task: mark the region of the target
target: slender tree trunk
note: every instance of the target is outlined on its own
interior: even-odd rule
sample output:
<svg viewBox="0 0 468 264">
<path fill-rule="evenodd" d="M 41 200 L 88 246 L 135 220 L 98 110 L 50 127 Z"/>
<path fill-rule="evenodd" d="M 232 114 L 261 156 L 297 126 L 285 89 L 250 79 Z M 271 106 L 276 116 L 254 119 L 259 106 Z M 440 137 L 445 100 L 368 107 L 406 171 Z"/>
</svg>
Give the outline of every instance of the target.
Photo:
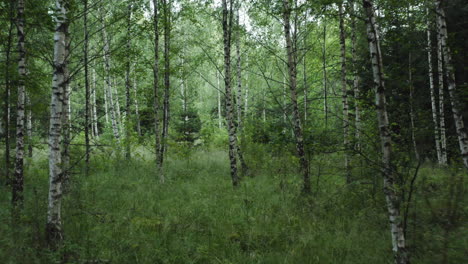
<svg viewBox="0 0 468 264">
<path fill-rule="evenodd" d="M 468 169 L 468 135 L 465 128 L 463 117 L 461 101 L 458 94 L 457 94 L 454 68 L 452 60 L 450 48 L 447 42 L 448 36 L 447 29 L 445 12 L 443 8 L 443 0 L 435 0 L 438 26 L 438 33 L 441 44 L 442 54 L 443 52 L 444 68 L 444 72 L 447 79 L 450 99 L 459 145 L 460 150 L 462 159 L 465 167 Z"/>
<path fill-rule="evenodd" d="M 138 136 L 142 136 L 141 128 L 141 124 L 139 112 L 138 94 L 137 81 L 136 71 L 134 70 L 133 82 L 134 98 L 135 110 L 135 114 L 137 129 Z"/>
<path fill-rule="evenodd" d="M 154 110 L 154 117 L 155 139 L 155 148 L 157 172 L 159 174 L 159 178 L 160 182 L 164 182 L 164 176 L 162 172 L 162 165 L 160 157 L 161 141 L 161 135 L 159 127 L 159 111 L 160 107 L 159 98 L 159 45 L 159 15 L 158 11 L 159 7 L 159 0 L 153 0 L 154 10 L 153 22 L 154 30 L 154 44 L 155 42 L 154 51 L 154 70 L 153 68 L 154 80 L 153 84 L 154 100 L 153 104 Z"/>
<path fill-rule="evenodd" d="M 377 25 L 375 19 L 374 9 L 372 0 L 363 0 L 363 6 L 367 16 L 366 20 L 368 40 L 373 73 L 376 99 L 376 107 L 381 141 L 384 187 L 383 189 L 387 205 L 387 209 L 390 222 L 393 250 L 395 261 L 396 264 L 404 264 L 409 263 L 403 228 L 403 222 L 400 214 L 399 201 L 400 200 L 396 191 L 398 188 L 395 183 L 395 173 L 391 164 L 392 145 L 386 103 L 385 89 L 382 56 Z"/>
<path fill-rule="evenodd" d="M 328 127 L 328 93 L 327 82 L 328 84 L 327 75 L 327 70 L 326 49 L 326 22 L 324 17 L 323 26 L 323 37 L 322 56 L 322 60 L 323 66 L 322 64 L 323 78 L 323 82 L 324 102 L 325 124 L 326 127 Z"/>
<path fill-rule="evenodd" d="M 16 154 L 14 178 L 12 189 L 12 205 L 21 207 L 23 203 L 23 194 L 24 172 L 23 168 L 24 166 L 24 149 L 25 141 L 24 143 L 25 129 L 25 96 L 26 62 L 25 37 L 25 31 L 24 27 L 25 23 L 24 14 L 25 4 L 24 0 L 17 0 L 17 18 L 16 25 L 17 23 L 18 46 L 19 59 L 18 64 L 18 91 L 17 112 L 16 135 Z"/>
<path fill-rule="evenodd" d="M 32 158 L 33 152 L 32 132 L 32 107 L 31 103 L 30 98 L 26 92 L 26 103 L 27 107 L 26 126 L 28 142 L 28 157 Z"/>
<path fill-rule="evenodd" d="M 108 102 L 108 92 L 107 92 L 109 88 L 107 86 L 107 80 L 106 76 L 103 80 L 103 93 L 104 101 L 105 115 L 106 127 L 109 123 L 109 119 Z M 105 65 L 104 63 L 104 67 L 105 69 Z M 105 62 L 105 57 L 104 60 Z M 107 77 L 107 72 L 106 75 Z"/>
<path fill-rule="evenodd" d="M 296 78 L 297 74 L 297 52 L 294 48 L 291 38 L 291 28 L 290 21 L 291 11 L 290 0 L 283 0 L 283 11 L 284 33 L 286 41 L 287 63 L 289 78 L 289 84 L 293 109 L 294 133 L 296 140 L 297 153 L 300 160 L 300 170 L 303 177 L 303 192 L 307 194 L 311 192 L 309 169 L 309 162 L 306 157 L 304 147 L 303 134 L 297 100 L 297 82 Z"/>
<path fill-rule="evenodd" d="M 236 128 L 234 120 L 234 112 L 233 97 L 231 89 L 231 44 L 233 16 L 233 4 L 232 0 L 229 0 L 229 8 L 228 10 L 227 0 L 222 0 L 223 16 L 222 21 L 224 49 L 224 68 L 225 73 L 224 77 L 225 87 L 226 113 L 226 117 L 228 126 L 229 144 L 229 148 L 230 170 L 233 186 L 236 187 L 239 185 L 239 181 L 237 165 L 237 143 Z"/>
<path fill-rule="evenodd" d="M 105 25 L 102 30 L 104 46 L 104 51 L 105 73 L 106 88 L 107 107 L 109 112 L 113 131 L 114 137 L 120 144 L 120 134 L 118 126 L 117 118 L 117 114 L 115 108 L 113 97 L 113 88 L 111 80 L 110 71 L 111 67 L 110 54 L 110 45 Z M 101 20 L 104 25 L 104 17 L 103 13 Z"/>
<path fill-rule="evenodd" d="M 56 24 L 54 36 L 54 62 L 53 67 L 54 71 L 53 76 L 52 87 L 50 124 L 49 135 L 49 183 L 48 206 L 47 212 L 46 235 L 49 246 L 56 248 L 63 238 L 62 231 L 61 215 L 62 185 L 63 181 L 61 163 L 60 139 L 62 131 L 62 113 L 63 109 L 62 103 L 64 90 L 68 81 L 65 73 L 67 70 L 67 51 L 68 45 L 67 41 L 68 29 L 68 5 L 66 0 L 55 0 L 56 11 L 55 18 Z"/>
<path fill-rule="evenodd" d="M 306 126 L 306 124 L 308 116 L 308 90 L 307 69 L 306 58 L 306 54 L 304 54 L 303 59 L 303 82 L 304 88 L 303 86 L 304 92 L 304 126 Z M 304 36 L 304 49 L 307 50 L 307 36 Z"/>
<path fill-rule="evenodd" d="M 93 82 L 92 89 L 92 106 L 93 126 L 94 136 L 97 138 L 99 138 L 98 119 L 97 113 L 96 88 L 96 72 L 94 67 L 93 66 L 92 73 Z"/>
<path fill-rule="evenodd" d="M 165 155 L 167 151 L 167 144 L 170 113 L 170 52 L 171 16 L 171 0 L 164 0 L 162 1 L 164 12 L 164 17 L 163 15 L 164 25 L 164 88 L 163 113 L 162 145 L 161 146 L 159 156 L 161 167 L 163 164 Z"/>
<path fill-rule="evenodd" d="M 409 61 L 408 74 L 409 80 L 408 78 L 410 93 L 410 99 L 409 97 L 410 105 L 410 116 L 411 130 L 411 134 L 414 152 L 416 160 L 419 160 L 420 158 L 419 152 L 417 146 L 416 138 L 415 133 L 415 123 L 414 102 L 414 90 L 412 76 L 412 66 L 411 59 L 412 61 L 411 55 L 411 51 L 409 54 Z"/>
<path fill-rule="evenodd" d="M 447 141 L 446 136 L 445 113 L 444 90 L 444 65 L 441 34 L 439 33 L 437 36 L 437 43 L 438 65 L 438 72 L 439 94 L 439 111 L 440 131 L 441 157 L 442 162 L 441 165 L 447 165 L 448 160 L 447 155 Z M 438 28 L 439 27 L 439 23 L 437 19 Z"/>
<path fill-rule="evenodd" d="M 70 99 L 71 91 L 70 86 L 69 71 L 68 66 L 64 68 L 65 83 L 63 87 L 62 96 L 62 146 L 61 154 L 62 164 L 61 163 L 62 171 L 61 169 L 62 174 L 61 176 L 63 180 L 62 183 L 65 187 L 68 182 L 70 173 L 69 171 L 70 163 L 70 155 L 69 150 L 71 139 L 71 108 Z M 68 65 L 70 57 L 70 38 L 68 32 L 65 36 L 65 41 L 66 45 L 65 52 L 65 64 Z"/>
<path fill-rule="evenodd" d="M 112 79 L 112 83 L 113 83 L 111 92 L 112 98 L 111 96 L 112 101 L 114 104 L 114 109 L 116 113 L 116 118 L 117 128 L 119 132 L 119 135 L 122 128 L 122 120 L 120 102 L 120 97 L 118 88 L 118 84 L 115 77 L 113 75 Z"/>
<path fill-rule="evenodd" d="M 90 139 L 89 135 L 90 119 L 90 96 L 89 73 L 89 69 L 88 50 L 89 46 L 88 23 L 88 0 L 84 0 L 84 12 L 83 16 L 84 20 L 84 68 L 85 90 L 85 148 L 85 175 L 88 176 L 89 174 L 90 150 Z"/>
<path fill-rule="evenodd" d="M 220 130 L 222 127 L 222 119 L 221 102 L 221 92 L 220 79 L 219 74 L 220 73 L 216 72 L 217 82 L 218 92 L 217 90 L 218 99 L 217 97 L 218 109 L 218 126 Z"/>
<path fill-rule="evenodd" d="M 11 53 L 13 38 L 14 16 L 14 0 L 10 0 L 9 7 L 9 17 L 10 21 L 9 25 L 8 34 L 5 54 L 6 52 L 5 81 L 5 98 L 4 96 L 5 104 L 4 116 L 5 128 L 5 182 L 9 183 L 10 179 L 10 169 L 11 165 L 10 156 L 10 115 L 11 110 L 10 108 L 11 86 L 10 73 L 11 57 Z"/>
<path fill-rule="evenodd" d="M 346 172 L 346 182 L 349 183 L 351 182 L 351 170 L 349 160 L 349 124 L 349 110 L 347 92 L 346 67 L 346 40 L 344 24 L 344 17 L 343 6 L 341 3 L 339 6 L 339 20 L 340 36 L 341 58 L 341 79 L 342 91 L 343 121 L 343 125 L 344 149 L 345 155 L 344 164 Z"/>
<path fill-rule="evenodd" d="M 242 61 L 240 43 L 241 36 L 240 23 L 240 14 L 239 16 L 240 10 L 240 2 L 241 1 L 237 0 L 236 7 L 236 41 L 237 71 L 237 88 L 236 97 L 237 119 L 237 128 L 239 132 L 241 131 L 242 127 L 242 69 L 241 67 Z"/>
<path fill-rule="evenodd" d="M 431 100 L 432 116 L 434 127 L 435 144 L 437 155 L 438 163 L 443 165 L 440 137 L 439 119 L 437 110 L 437 106 L 435 93 L 434 80 L 434 73 L 432 61 L 432 43 L 431 28 L 429 14 L 429 7 L 426 12 L 427 18 L 427 50 L 429 73 L 428 71 L 429 77 L 429 83 Z"/>
<path fill-rule="evenodd" d="M 354 0 L 350 3 L 351 25 L 352 59 L 353 71 L 354 78 L 353 81 L 354 100 L 355 108 L 355 141 L 356 141 L 355 145 L 355 149 L 359 152 L 361 148 L 361 129 L 360 96 L 359 77 L 358 73 L 356 59 L 357 61 L 356 54 L 356 22 L 355 15 L 356 17 L 355 8 L 355 2 Z"/>
<path fill-rule="evenodd" d="M 125 112 L 126 110 L 125 127 L 126 134 L 125 151 L 125 155 L 127 160 L 131 160 L 131 150 L 130 145 L 131 131 L 131 108 L 130 110 L 131 102 L 131 98 L 130 94 L 131 86 L 130 74 L 131 68 L 131 58 L 127 56 L 126 61 L 126 72 L 125 76 L 126 98 L 126 107 Z M 127 51 L 130 51 L 131 47 L 131 24 L 132 10 L 132 6 L 130 3 L 128 6 L 127 36 L 126 47 Z"/>
</svg>

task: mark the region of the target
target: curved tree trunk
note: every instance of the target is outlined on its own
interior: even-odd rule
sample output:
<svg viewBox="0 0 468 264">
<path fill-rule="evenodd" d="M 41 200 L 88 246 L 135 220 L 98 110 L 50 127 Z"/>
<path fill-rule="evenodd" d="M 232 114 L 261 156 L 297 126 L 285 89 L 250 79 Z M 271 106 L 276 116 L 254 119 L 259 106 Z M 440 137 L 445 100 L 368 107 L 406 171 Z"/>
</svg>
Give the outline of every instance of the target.
<svg viewBox="0 0 468 264">
<path fill-rule="evenodd" d="M 366 17 L 367 32 L 373 73 L 376 101 L 376 107 L 382 151 L 382 159 L 384 186 L 383 190 L 386 201 L 388 214 L 390 222 L 390 226 L 392 239 L 393 251 L 396 264 L 404 264 L 409 263 L 403 228 L 403 224 L 400 213 L 399 202 L 399 198 L 397 192 L 398 187 L 395 184 L 395 172 L 392 167 L 392 144 L 389 126 L 388 113 L 387 115 L 385 89 L 382 56 L 377 25 L 375 19 L 374 9 L 372 0 L 363 0 L 363 5 L 367 18 Z"/>
</svg>

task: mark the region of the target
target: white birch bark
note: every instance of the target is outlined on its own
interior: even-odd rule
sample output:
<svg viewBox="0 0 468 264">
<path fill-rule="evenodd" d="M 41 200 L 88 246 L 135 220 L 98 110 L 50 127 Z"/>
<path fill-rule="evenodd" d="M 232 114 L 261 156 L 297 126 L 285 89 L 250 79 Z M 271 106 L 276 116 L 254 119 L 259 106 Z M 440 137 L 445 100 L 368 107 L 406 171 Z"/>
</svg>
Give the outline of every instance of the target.
<svg viewBox="0 0 468 264">
<path fill-rule="evenodd" d="M 32 133 L 32 107 L 30 99 L 27 93 L 26 94 L 26 104 L 28 108 L 27 110 L 26 121 L 26 126 L 28 141 L 28 157 L 32 157 L 33 152 Z"/>
<path fill-rule="evenodd" d="M 444 90 L 444 68 L 443 63 L 444 65 L 442 46 L 442 41 L 440 32 L 437 36 L 437 45 L 438 71 L 439 105 L 439 110 L 440 132 L 441 156 L 441 165 L 447 165 L 448 160 L 447 155 L 447 141 L 446 136 L 445 113 Z"/>
<path fill-rule="evenodd" d="M 105 26 L 102 30 L 104 45 L 104 54 L 105 70 L 106 92 L 107 104 L 107 108 L 110 113 L 110 116 L 114 137 L 120 144 L 120 136 L 118 124 L 117 119 L 118 117 L 116 113 L 115 108 L 113 97 L 113 88 L 110 73 L 111 66 L 110 51 L 110 46 L 107 33 Z M 103 24 L 104 22 L 104 18 L 102 18 Z"/>
<path fill-rule="evenodd" d="M 133 85 L 134 97 L 135 111 L 135 115 L 137 127 L 137 132 L 140 137 L 142 135 L 141 130 L 141 124 L 139 112 L 138 92 L 137 83 L 137 78 L 134 69 Z"/>
<path fill-rule="evenodd" d="M 229 0 L 229 8 L 228 10 L 227 0 L 222 0 L 222 23 L 223 33 L 224 55 L 224 67 L 225 75 L 224 73 L 225 92 L 226 112 L 226 116 L 228 128 L 229 146 L 230 172 L 233 186 L 235 187 L 240 186 L 237 167 L 237 144 L 236 127 L 234 121 L 235 116 L 234 111 L 233 96 L 231 88 L 231 41 L 233 21 L 233 1 Z"/>
<path fill-rule="evenodd" d="M 94 136 L 94 137 L 99 138 L 98 119 L 97 112 L 96 87 L 96 72 L 94 67 L 93 66 L 92 73 L 93 84 L 92 87 L 92 112 L 92 128 Z"/>
<path fill-rule="evenodd" d="M 67 70 L 67 40 L 66 36 L 68 33 L 68 18 L 67 1 L 63 0 L 55 0 L 55 14 L 54 18 L 56 23 L 54 37 L 54 52 L 52 90 L 50 113 L 49 144 L 49 185 L 47 214 L 46 233 L 48 244 L 54 247 L 63 240 L 62 229 L 61 211 L 62 191 L 62 183 L 63 179 L 62 175 L 60 142 L 62 130 L 62 102 L 64 89 L 67 82 L 65 74 Z"/>
<path fill-rule="evenodd" d="M 356 59 L 357 61 L 356 46 L 356 23 L 355 2 L 354 0 L 350 3 L 351 25 L 351 33 L 352 51 L 353 77 L 353 85 L 355 110 L 355 141 L 356 141 L 355 145 L 355 149 L 359 152 L 361 148 L 361 124 L 360 101 L 360 94 L 359 77 L 358 73 Z"/>
<path fill-rule="evenodd" d="M 221 101 L 221 92 L 220 79 L 219 74 L 220 73 L 216 72 L 217 82 L 217 88 L 218 86 L 217 92 L 217 96 L 218 110 L 217 108 L 218 116 L 218 126 L 220 130 L 222 127 L 222 118 Z"/>
<path fill-rule="evenodd" d="M 465 167 L 468 169 L 468 135 L 465 128 L 463 117 L 462 109 L 460 100 L 457 94 L 456 87 L 455 74 L 450 48 L 447 42 L 448 36 L 447 29 L 445 12 L 442 5 L 444 1 L 440 0 L 435 0 L 438 26 L 438 34 L 440 39 L 440 43 L 443 55 L 444 65 L 444 72 L 447 79 L 450 99 L 459 145 L 460 150 L 462 159 Z"/>
<path fill-rule="evenodd" d="M 309 162 L 306 157 L 305 152 L 303 134 L 298 105 L 297 98 L 297 52 L 296 47 L 291 38 L 291 31 L 290 18 L 292 9 L 290 0 L 283 0 L 283 20 L 284 34 L 286 42 L 287 63 L 288 71 L 290 93 L 293 110 L 293 116 L 294 134 L 296 142 L 296 150 L 299 158 L 300 172 L 303 178 L 303 193 L 309 194 L 311 190 L 309 168 Z"/>
<path fill-rule="evenodd" d="M 432 61 L 432 43 L 431 28 L 429 14 L 429 7 L 426 12 L 427 18 L 427 46 L 428 66 L 429 84 L 431 100 L 432 117 L 434 125 L 434 132 L 435 144 L 438 162 L 439 164 L 443 164 L 441 147 L 440 136 L 439 118 L 436 99 L 434 83 L 434 73 Z"/>
<path fill-rule="evenodd" d="M 16 134 L 16 153 L 14 177 L 12 188 L 12 202 L 14 206 L 21 206 L 23 202 L 23 194 L 24 172 L 23 168 L 24 164 L 25 128 L 25 97 L 26 61 L 25 39 L 24 24 L 25 24 L 24 17 L 24 11 L 25 5 L 24 0 L 17 0 L 17 24 L 18 46 L 19 59 L 18 64 L 18 92 L 17 111 Z"/>
<path fill-rule="evenodd" d="M 342 108 L 343 107 L 342 115 L 343 123 L 343 134 L 344 156 L 344 163 L 346 174 L 346 182 L 349 183 L 351 182 L 351 172 L 349 160 L 349 111 L 347 91 L 346 68 L 346 40 L 344 24 L 344 17 L 343 4 L 339 4 L 339 24 L 340 32 L 341 68 Z"/>
<path fill-rule="evenodd" d="M 386 102 L 382 55 L 380 45 L 379 35 L 376 24 L 373 4 L 373 0 L 363 0 L 363 6 L 367 16 L 366 20 L 368 40 L 373 73 L 376 99 L 376 108 L 378 120 L 379 130 L 381 140 L 382 156 L 383 174 L 384 184 L 383 189 L 387 206 L 390 225 L 394 257 L 396 264 L 404 264 L 409 263 L 403 228 L 403 224 L 399 206 L 399 198 L 396 190 L 398 189 L 395 183 L 395 173 L 391 165 L 392 145 L 388 116 L 386 108 Z"/>
</svg>

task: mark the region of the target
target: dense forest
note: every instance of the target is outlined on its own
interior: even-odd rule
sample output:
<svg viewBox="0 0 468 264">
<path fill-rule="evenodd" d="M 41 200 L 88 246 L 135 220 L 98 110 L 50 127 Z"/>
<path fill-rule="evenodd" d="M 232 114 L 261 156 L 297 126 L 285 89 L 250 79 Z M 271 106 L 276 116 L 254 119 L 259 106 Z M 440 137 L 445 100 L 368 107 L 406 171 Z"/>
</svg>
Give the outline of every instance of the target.
<svg viewBox="0 0 468 264">
<path fill-rule="evenodd" d="M 459 0 L 27 0 L 0 0 L 0 165 L 0 263 L 438 263 L 468 263 L 468 199 L 466 195 L 468 170 L 468 85 L 468 2 Z"/>
</svg>

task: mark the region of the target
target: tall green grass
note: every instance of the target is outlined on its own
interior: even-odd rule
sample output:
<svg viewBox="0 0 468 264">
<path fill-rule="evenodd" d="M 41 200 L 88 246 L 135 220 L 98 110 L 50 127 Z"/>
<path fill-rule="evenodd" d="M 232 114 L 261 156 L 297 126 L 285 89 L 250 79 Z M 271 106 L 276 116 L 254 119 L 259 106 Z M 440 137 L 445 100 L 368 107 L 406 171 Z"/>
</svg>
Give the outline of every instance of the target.
<svg viewBox="0 0 468 264">
<path fill-rule="evenodd" d="M 69 263 L 301 263 L 393 263 L 384 201 L 380 193 L 374 194 L 371 186 L 359 184 L 345 186 L 343 176 L 338 165 L 340 157 L 331 156 L 312 162 L 316 166 L 320 163 L 320 180 L 317 188 L 318 168 L 312 167 L 314 194 L 309 197 L 300 196 L 301 179 L 295 172 L 294 157 L 273 157 L 266 152 L 248 153 L 252 174 L 243 178 L 239 189 L 234 190 L 231 185 L 227 155 L 223 150 L 196 150 L 186 160 L 175 154 L 171 155 L 164 168 L 167 180 L 163 185 L 159 182 L 151 155 L 141 149 L 138 159 L 128 162 L 105 155 L 96 155 L 93 160 L 91 173 L 87 178 L 78 171 L 73 175 L 63 203 L 63 222 L 65 233 L 65 243 L 61 252 L 49 252 L 44 243 L 44 232 L 47 192 L 47 162 L 43 157 L 28 166 L 26 182 L 25 205 L 21 220 L 11 224 L 8 190 L 4 189 L 0 192 L 0 258 L 3 263 L 55 263 L 59 261 Z M 437 240 L 443 232 L 437 223 L 431 222 L 431 214 L 420 195 L 414 205 L 419 218 L 415 220 L 417 238 L 409 237 L 415 263 L 441 263 L 443 243 Z M 467 248 L 466 238 L 459 235 L 452 235 L 449 254 L 452 263 L 462 263 L 465 256 L 461 247 Z M 432 169 L 424 168 L 419 179 L 434 182 L 435 186 L 443 186 L 444 181 L 436 177 Z M 435 207 L 444 202 L 442 196 L 434 200 Z M 457 226 L 456 232 L 466 234 L 467 230 Z M 442 187 L 433 192 L 446 193 Z"/>
</svg>

